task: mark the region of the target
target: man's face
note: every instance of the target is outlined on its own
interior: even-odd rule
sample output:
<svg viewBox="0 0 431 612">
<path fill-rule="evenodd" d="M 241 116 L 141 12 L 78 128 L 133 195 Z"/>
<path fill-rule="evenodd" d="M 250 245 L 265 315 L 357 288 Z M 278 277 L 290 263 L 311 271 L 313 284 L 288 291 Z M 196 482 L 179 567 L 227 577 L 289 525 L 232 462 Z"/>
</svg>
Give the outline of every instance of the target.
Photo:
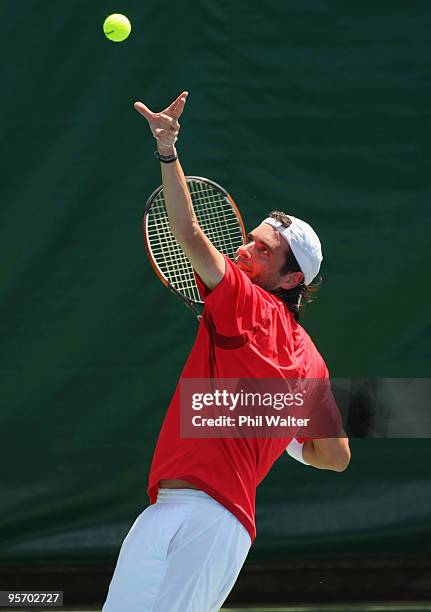
<svg viewBox="0 0 431 612">
<path fill-rule="evenodd" d="M 262 223 L 247 235 L 247 243 L 239 248 L 236 253 L 236 264 L 250 279 L 254 283 L 270 292 L 281 287 L 286 288 L 292 287 L 298 284 L 295 276 L 299 273 L 292 273 L 285 275 L 281 275 L 280 271 L 284 265 L 290 248 L 288 244 L 276 229 L 266 223 Z"/>
</svg>

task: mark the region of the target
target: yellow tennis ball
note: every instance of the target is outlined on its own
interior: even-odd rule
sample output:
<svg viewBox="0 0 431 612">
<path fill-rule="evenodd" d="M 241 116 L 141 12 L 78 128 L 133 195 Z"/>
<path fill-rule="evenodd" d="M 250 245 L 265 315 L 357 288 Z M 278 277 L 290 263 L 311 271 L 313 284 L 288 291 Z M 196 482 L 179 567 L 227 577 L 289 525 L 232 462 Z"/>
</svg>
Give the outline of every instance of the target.
<svg viewBox="0 0 431 612">
<path fill-rule="evenodd" d="M 129 35 L 131 31 L 131 24 L 129 20 L 125 15 L 119 14 L 112 14 L 105 19 L 103 26 L 103 30 L 106 37 L 111 40 L 115 42 L 120 42 L 126 39 Z"/>
</svg>

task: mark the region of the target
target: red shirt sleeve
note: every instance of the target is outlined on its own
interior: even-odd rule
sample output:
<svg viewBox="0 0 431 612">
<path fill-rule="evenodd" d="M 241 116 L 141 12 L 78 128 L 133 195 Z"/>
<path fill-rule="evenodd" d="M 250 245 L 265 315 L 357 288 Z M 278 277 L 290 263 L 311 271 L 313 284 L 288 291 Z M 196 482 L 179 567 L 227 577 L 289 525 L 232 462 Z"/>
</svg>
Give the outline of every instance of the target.
<svg viewBox="0 0 431 612">
<path fill-rule="evenodd" d="M 270 296 L 267 292 L 251 282 L 249 278 L 225 255 L 226 267 L 224 276 L 218 285 L 210 292 L 196 273 L 197 284 L 202 298 L 205 304 L 205 311 L 211 315 L 218 332 L 229 336 L 248 331 L 256 331 L 269 316 L 274 307 Z"/>
</svg>

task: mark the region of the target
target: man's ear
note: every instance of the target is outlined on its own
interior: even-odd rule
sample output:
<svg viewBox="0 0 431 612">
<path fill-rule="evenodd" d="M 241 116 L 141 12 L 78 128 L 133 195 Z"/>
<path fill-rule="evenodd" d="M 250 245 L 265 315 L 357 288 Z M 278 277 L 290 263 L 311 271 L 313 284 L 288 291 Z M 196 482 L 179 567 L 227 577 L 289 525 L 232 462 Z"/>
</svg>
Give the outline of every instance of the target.
<svg viewBox="0 0 431 612">
<path fill-rule="evenodd" d="M 289 290 L 299 285 L 304 279 L 304 274 L 301 272 L 291 272 L 285 276 L 283 281 L 280 286 L 283 289 Z"/>
</svg>

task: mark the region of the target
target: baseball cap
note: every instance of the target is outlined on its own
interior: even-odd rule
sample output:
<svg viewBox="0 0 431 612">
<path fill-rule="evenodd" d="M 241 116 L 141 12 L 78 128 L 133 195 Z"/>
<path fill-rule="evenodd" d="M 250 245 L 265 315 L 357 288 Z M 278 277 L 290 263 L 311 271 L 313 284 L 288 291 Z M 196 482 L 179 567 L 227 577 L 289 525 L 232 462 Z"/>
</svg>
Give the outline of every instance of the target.
<svg viewBox="0 0 431 612">
<path fill-rule="evenodd" d="M 270 217 L 266 218 L 263 222 L 269 224 L 277 230 L 288 243 L 304 275 L 304 281 L 306 285 L 309 285 L 318 273 L 323 259 L 320 240 L 311 226 L 307 223 L 291 215 L 287 215 L 292 223 L 286 228 L 282 222 Z"/>
</svg>

